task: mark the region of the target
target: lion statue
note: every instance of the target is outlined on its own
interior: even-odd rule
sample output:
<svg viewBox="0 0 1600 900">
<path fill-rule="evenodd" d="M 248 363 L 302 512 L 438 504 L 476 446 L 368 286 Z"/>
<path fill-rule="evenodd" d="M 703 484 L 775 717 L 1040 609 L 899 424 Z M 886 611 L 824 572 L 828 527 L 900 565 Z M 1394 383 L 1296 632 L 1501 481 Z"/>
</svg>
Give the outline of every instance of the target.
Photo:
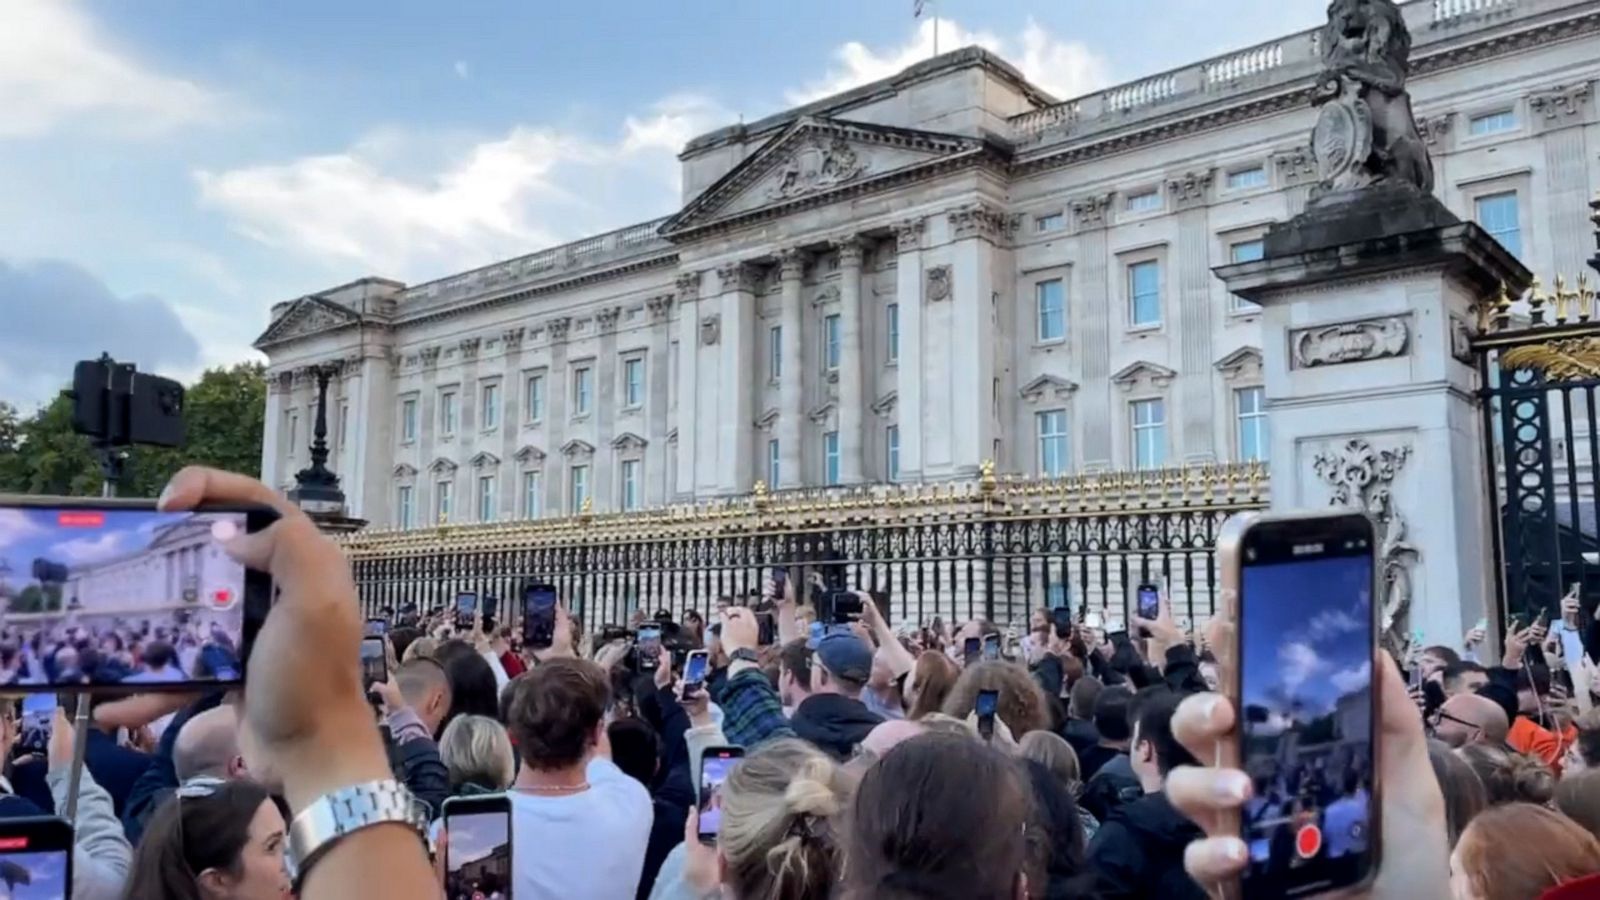
<svg viewBox="0 0 1600 900">
<path fill-rule="evenodd" d="M 1405 83 L 1409 70 L 1410 35 L 1399 9 L 1392 0 L 1332 0 L 1328 8 L 1328 21 L 1322 33 L 1323 72 L 1316 103 L 1363 101 L 1371 113 L 1371 154 L 1366 160 L 1355 160 L 1356 168 L 1341 183 L 1323 186 L 1330 189 L 1357 187 L 1391 179 L 1411 183 L 1425 192 L 1433 191 L 1433 170 L 1426 147 L 1418 132 Z"/>
</svg>

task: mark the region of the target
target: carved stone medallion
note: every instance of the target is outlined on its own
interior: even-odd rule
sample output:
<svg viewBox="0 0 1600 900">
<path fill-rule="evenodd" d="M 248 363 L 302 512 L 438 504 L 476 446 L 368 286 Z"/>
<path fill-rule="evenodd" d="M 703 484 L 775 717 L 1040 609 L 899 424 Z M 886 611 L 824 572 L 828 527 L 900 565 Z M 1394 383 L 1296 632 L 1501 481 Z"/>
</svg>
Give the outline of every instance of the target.
<svg viewBox="0 0 1600 900">
<path fill-rule="evenodd" d="M 952 291 L 951 276 L 951 269 L 948 265 L 931 268 L 927 271 L 925 292 L 927 300 L 931 302 L 941 302 L 949 299 Z"/>
<path fill-rule="evenodd" d="M 700 324 L 700 335 L 702 344 L 708 346 L 717 344 L 720 337 L 720 316 L 714 314 L 703 317 Z"/>
<path fill-rule="evenodd" d="M 1317 162 L 1319 181 L 1334 190 L 1356 188 L 1366 182 L 1364 166 L 1372 152 L 1372 130 L 1371 113 L 1366 101 L 1356 96 L 1347 96 L 1323 105 L 1312 134 L 1312 150 Z"/>
<path fill-rule="evenodd" d="M 1291 331 L 1290 336 L 1294 368 L 1304 368 L 1374 360 L 1405 355 L 1409 344 L 1409 329 L 1405 318 L 1396 316 L 1378 319 L 1338 324 Z"/>
<path fill-rule="evenodd" d="M 769 199 L 791 199 L 831 188 L 852 181 L 868 170 L 868 164 L 861 159 L 847 140 L 836 137 L 829 140 L 813 134 L 802 145 L 795 149 L 781 168 L 778 180 L 769 191 Z"/>
</svg>

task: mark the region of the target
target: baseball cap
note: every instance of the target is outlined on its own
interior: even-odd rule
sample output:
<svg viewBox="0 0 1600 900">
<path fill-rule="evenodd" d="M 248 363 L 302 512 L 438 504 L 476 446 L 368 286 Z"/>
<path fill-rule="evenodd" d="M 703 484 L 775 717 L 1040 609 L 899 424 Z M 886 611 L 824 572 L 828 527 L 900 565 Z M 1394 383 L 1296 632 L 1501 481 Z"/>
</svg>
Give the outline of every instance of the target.
<svg viewBox="0 0 1600 900">
<path fill-rule="evenodd" d="M 870 679 L 873 660 L 873 648 L 853 633 L 830 633 L 817 643 L 816 655 L 819 662 L 836 678 L 865 684 Z"/>
</svg>

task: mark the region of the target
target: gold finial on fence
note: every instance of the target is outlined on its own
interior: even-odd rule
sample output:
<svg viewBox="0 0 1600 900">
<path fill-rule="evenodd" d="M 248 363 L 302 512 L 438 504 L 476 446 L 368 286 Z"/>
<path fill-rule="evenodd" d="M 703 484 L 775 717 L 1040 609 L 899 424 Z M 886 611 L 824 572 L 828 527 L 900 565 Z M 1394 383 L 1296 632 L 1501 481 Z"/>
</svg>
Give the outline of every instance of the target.
<svg viewBox="0 0 1600 900">
<path fill-rule="evenodd" d="M 1587 273 L 1580 272 L 1577 279 L 1576 294 L 1579 322 L 1586 322 L 1591 318 L 1594 302 L 1596 298 L 1596 293 L 1588 288 Z"/>
<path fill-rule="evenodd" d="M 1569 302 L 1575 297 L 1575 293 L 1567 290 L 1564 276 L 1557 274 L 1554 284 L 1553 298 L 1555 310 L 1555 320 L 1557 324 L 1564 324 L 1568 317 Z"/>
<path fill-rule="evenodd" d="M 1493 311 L 1492 325 L 1494 330 L 1503 330 L 1509 327 L 1510 321 L 1510 312 L 1513 301 L 1506 283 L 1501 282 L 1498 294 L 1492 303 Z M 1486 334 L 1488 329 L 1484 329 Z"/>
<path fill-rule="evenodd" d="M 770 500 L 768 486 L 764 480 L 757 480 L 753 486 L 751 498 L 753 507 L 757 510 L 764 510 L 767 506 Z"/>
<path fill-rule="evenodd" d="M 996 462 L 992 459 L 985 459 L 980 466 L 979 492 L 986 496 L 992 495 L 997 488 L 996 471 Z"/>
<path fill-rule="evenodd" d="M 1530 324 L 1536 326 L 1544 323 L 1544 308 L 1548 299 L 1542 290 L 1541 282 L 1535 275 L 1531 283 L 1528 297 Z M 1557 279 L 1558 290 L 1561 282 L 1560 275 Z"/>
</svg>

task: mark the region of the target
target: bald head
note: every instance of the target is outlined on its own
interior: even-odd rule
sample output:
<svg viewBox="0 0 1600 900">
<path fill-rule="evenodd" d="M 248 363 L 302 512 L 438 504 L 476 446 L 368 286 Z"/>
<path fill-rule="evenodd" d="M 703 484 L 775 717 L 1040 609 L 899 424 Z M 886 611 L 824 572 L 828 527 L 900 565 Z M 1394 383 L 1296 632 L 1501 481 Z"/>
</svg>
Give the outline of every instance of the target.
<svg viewBox="0 0 1600 900">
<path fill-rule="evenodd" d="M 181 783 L 199 775 L 227 779 L 240 777 L 244 772 L 239 743 L 239 725 L 236 711 L 232 705 L 224 704 L 191 717 L 181 728 L 175 741 L 173 755 L 176 774 Z"/>
<path fill-rule="evenodd" d="M 447 675 L 443 667 L 432 659 L 419 657 L 411 659 L 400 666 L 395 675 L 395 681 L 406 703 L 417 715 L 432 734 L 437 736 L 440 724 L 451 706 L 451 691 Z"/>
<path fill-rule="evenodd" d="M 1503 708 L 1491 699 L 1477 694 L 1469 693 L 1451 696 L 1440 709 L 1436 732 L 1437 737 L 1455 749 L 1471 743 L 1504 744 L 1508 733 L 1509 723 Z"/>
</svg>

